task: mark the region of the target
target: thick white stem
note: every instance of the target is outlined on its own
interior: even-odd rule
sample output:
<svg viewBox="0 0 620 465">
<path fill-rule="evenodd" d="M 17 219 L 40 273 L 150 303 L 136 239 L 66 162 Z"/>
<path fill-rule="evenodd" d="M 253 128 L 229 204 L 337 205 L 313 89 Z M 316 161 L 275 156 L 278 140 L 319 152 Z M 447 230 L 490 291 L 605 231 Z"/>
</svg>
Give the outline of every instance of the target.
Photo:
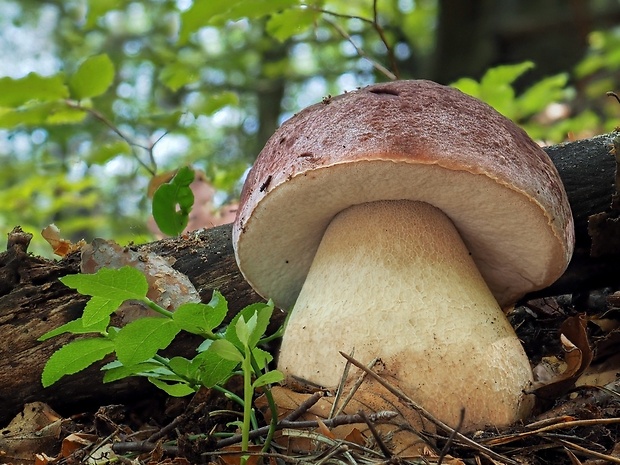
<svg viewBox="0 0 620 465">
<path fill-rule="evenodd" d="M 351 207 L 336 216 L 326 231 L 288 323 L 279 357 L 279 368 L 286 374 L 331 388 L 338 385 L 345 363 L 337 351 L 354 352 L 355 358 L 366 363 L 379 356 L 385 365 L 385 374 L 410 396 L 442 420 L 454 426 L 458 423 L 461 408 L 465 408 L 465 428 L 470 429 L 487 425 L 506 425 L 522 418 L 531 410 L 532 398 L 522 392 L 531 386 L 532 377 L 529 362 L 512 328 L 482 278 L 453 224 L 441 211 L 426 203 L 407 201 L 387 201 L 367 203 Z"/>
</svg>

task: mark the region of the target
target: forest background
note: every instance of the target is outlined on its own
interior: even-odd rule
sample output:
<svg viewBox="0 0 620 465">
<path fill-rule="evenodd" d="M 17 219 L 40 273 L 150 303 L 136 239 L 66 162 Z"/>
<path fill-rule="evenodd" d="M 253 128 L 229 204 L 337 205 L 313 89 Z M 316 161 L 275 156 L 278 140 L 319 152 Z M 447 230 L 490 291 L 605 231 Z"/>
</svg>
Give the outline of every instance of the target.
<svg viewBox="0 0 620 465">
<path fill-rule="evenodd" d="M 486 101 L 525 128 L 537 140 L 546 145 L 611 131 L 620 124 L 620 105 L 605 94 L 620 88 L 620 3 L 616 0 L 356 0 L 143 0 L 1 0 L 0 5 L 0 225 L 0 249 L 6 234 L 17 224 L 35 235 L 30 251 L 49 256 L 51 251 L 37 232 L 52 222 L 60 228 L 62 235 L 73 240 L 107 237 L 122 243 L 150 241 L 155 237 L 147 225 L 150 213 L 149 182 L 155 177 L 188 164 L 202 171 L 215 190 L 213 207 L 235 202 L 243 176 L 274 129 L 295 112 L 324 98 L 375 82 L 393 79 L 430 79 L 455 86 Z"/>
</svg>

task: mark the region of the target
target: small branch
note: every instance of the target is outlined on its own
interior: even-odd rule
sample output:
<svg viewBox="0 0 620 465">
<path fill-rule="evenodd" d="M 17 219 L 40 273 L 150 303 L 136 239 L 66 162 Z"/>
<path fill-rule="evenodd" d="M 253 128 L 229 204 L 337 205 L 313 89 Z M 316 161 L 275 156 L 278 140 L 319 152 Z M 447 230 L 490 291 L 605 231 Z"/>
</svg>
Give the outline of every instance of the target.
<svg viewBox="0 0 620 465">
<path fill-rule="evenodd" d="M 607 93 L 606 91 L 606 96 L 610 97 L 614 97 L 618 102 L 619 104 L 620 102 L 620 98 L 616 93 L 612 91 L 608 91 Z"/>
<path fill-rule="evenodd" d="M 590 450 L 588 449 L 568 441 L 561 439 L 555 439 L 555 441 L 567 448 L 577 451 L 587 456 L 594 458 L 600 459 L 613 463 L 620 464 L 620 458 Z"/>
<path fill-rule="evenodd" d="M 178 416 L 171 422 L 150 436 L 145 442 L 151 443 L 155 443 L 162 438 L 171 431 L 175 429 L 179 425 L 187 421 L 188 417 L 187 413 L 183 413 Z"/>
<path fill-rule="evenodd" d="M 373 424 L 366 415 L 363 411 L 359 411 L 358 414 L 363 420 L 369 429 L 377 445 L 383 454 L 386 459 L 389 460 L 393 457 L 393 454 L 385 444 L 381 436 L 376 429 Z"/>
<path fill-rule="evenodd" d="M 367 415 L 341 415 L 332 419 L 321 421 L 326 427 L 333 428 L 342 425 L 360 423 L 386 421 L 398 415 L 394 412 L 382 411 Z M 147 453 L 152 451 L 159 444 L 146 440 L 148 441 L 124 442 L 118 442 L 113 444 L 113 449 L 115 453 L 121 453 L 134 452 Z M 289 429 L 300 429 L 315 428 L 319 427 L 319 421 L 312 420 L 304 421 L 295 421 L 281 420 L 277 426 L 276 430 Z M 217 442 L 213 450 L 216 451 L 224 447 L 241 442 L 241 435 L 235 435 Z M 265 426 L 251 431 L 249 435 L 250 439 L 255 439 L 266 434 L 269 430 L 270 426 Z M 175 456 L 179 451 L 178 447 L 170 446 L 163 446 L 164 452 Z"/>
<path fill-rule="evenodd" d="M 453 442 L 457 432 L 459 432 L 463 424 L 465 416 L 465 410 L 463 407 L 460 412 L 460 416 L 458 424 L 454 430 L 450 435 L 446 443 L 442 449 L 438 458 L 437 465 L 441 465 Z"/>
<path fill-rule="evenodd" d="M 321 423 L 330 428 L 333 428 L 342 425 L 360 423 L 365 423 L 365 420 L 358 414 L 353 415 L 340 415 L 331 419 L 321 420 Z M 291 429 L 298 429 L 315 428 L 319 427 L 319 421 L 314 420 L 300 421 L 294 421 L 282 420 L 276 425 L 276 430 L 281 430 L 286 428 Z M 386 421 L 398 415 L 394 412 L 382 411 L 366 416 L 371 421 Z M 215 448 L 216 450 L 229 445 L 235 444 L 241 441 L 241 435 L 235 435 L 217 442 Z M 250 439 L 255 439 L 266 434 L 269 430 L 270 426 L 264 426 L 250 432 Z"/>
<path fill-rule="evenodd" d="M 377 6 L 378 0 L 374 0 L 373 5 L 373 21 L 372 23 L 373 27 L 379 36 L 382 42 L 386 48 L 388 54 L 388 58 L 395 76 L 397 80 L 399 77 L 399 72 L 394 53 L 393 48 L 389 45 L 383 29 L 379 24 L 378 19 L 378 10 Z"/>
<path fill-rule="evenodd" d="M 357 46 L 348 32 L 334 22 L 324 17 L 323 20 L 332 27 L 355 48 L 357 54 L 371 63 L 375 69 L 386 76 L 390 80 L 398 80 L 398 71 L 393 51 L 386 38 L 383 29 L 379 24 L 378 19 L 378 9 L 377 0 L 373 0 L 373 19 L 368 19 L 363 17 L 338 13 L 329 10 L 308 5 L 303 5 L 323 14 L 344 19 L 355 19 L 370 25 L 378 35 L 381 41 L 386 48 L 389 60 L 394 72 L 392 72 L 382 65 L 374 60 L 364 52 L 364 50 Z"/>
<path fill-rule="evenodd" d="M 346 31 L 333 21 L 324 18 L 324 21 L 331 25 L 341 36 L 351 43 L 360 57 L 365 59 L 369 61 L 373 66 L 377 70 L 383 74 L 391 80 L 398 80 L 397 76 L 382 65 L 371 58 L 359 47 L 355 43 L 350 35 Z"/>
<path fill-rule="evenodd" d="M 95 109 L 82 106 L 79 102 L 66 101 L 66 104 L 71 108 L 82 110 L 88 113 L 108 127 L 132 148 L 132 152 L 137 162 L 153 176 L 156 174 L 156 165 L 153 154 L 153 150 L 156 144 L 169 133 L 166 132 L 153 143 L 150 147 L 137 143 L 125 134 L 104 115 Z M 135 148 L 139 148 L 145 150 L 148 154 L 151 166 L 145 163 L 135 152 Z"/>
<path fill-rule="evenodd" d="M 296 420 L 305 413 L 323 397 L 323 392 L 319 391 L 309 397 L 300 404 L 297 409 L 296 409 L 284 418 L 283 420 L 291 422 Z"/>
</svg>

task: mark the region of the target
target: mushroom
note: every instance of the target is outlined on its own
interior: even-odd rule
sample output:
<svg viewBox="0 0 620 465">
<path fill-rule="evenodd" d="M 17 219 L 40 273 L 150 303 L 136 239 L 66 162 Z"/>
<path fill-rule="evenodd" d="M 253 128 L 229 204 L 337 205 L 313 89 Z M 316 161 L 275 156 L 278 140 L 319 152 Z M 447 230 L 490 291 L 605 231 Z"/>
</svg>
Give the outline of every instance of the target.
<svg viewBox="0 0 620 465">
<path fill-rule="evenodd" d="M 574 232 L 571 211 L 559 175 L 544 151 L 521 129 L 486 104 L 454 89 L 425 80 L 381 83 L 325 100 L 304 110 L 283 124 L 267 143 L 245 181 L 232 240 L 240 270 L 254 289 L 284 309 L 292 309 L 282 342 L 278 365 L 289 380 L 300 379 L 332 389 L 338 385 L 345 362 L 338 352 L 352 353 L 364 364 L 379 356 L 385 366 L 382 374 L 440 419 L 455 426 L 465 408 L 464 430 L 490 425 L 503 426 L 527 417 L 534 401 L 527 391 L 533 381 L 529 360 L 503 311 L 528 292 L 548 286 L 563 273 L 573 252 Z"/>
</svg>

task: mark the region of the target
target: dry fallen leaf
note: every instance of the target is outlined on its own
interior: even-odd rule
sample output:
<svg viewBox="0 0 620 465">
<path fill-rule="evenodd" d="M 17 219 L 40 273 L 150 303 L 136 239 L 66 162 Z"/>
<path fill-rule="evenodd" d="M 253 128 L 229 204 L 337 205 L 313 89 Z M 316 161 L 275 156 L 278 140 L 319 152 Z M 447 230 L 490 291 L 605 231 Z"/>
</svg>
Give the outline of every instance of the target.
<svg viewBox="0 0 620 465">
<path fill-rule="evenodd" d="M 575 383 L 578 386 L 604 386 L 616 380 L 620 374 L 620 353 L 619 353 L 607 358 L 602 362 L 595 365 L 594 364 L 589 367 L 583 373 Z"/>
<path fill-rule="evenodd" d="M 51 455 L 58 442 L 63 419 L 46 404 L 39 402 L 25 404 L 23 411 L 14 417 L 7 427 L 0 431 L 0 449 L 3 463 L 13 463 L 34 464 L 36 460 L 46 461 L 46 454 Z M 36 458 L 37 453 L 40 457 Z"/>
<path fill-rule="evenodd" d="M 54 224 L 50 224 L 41 231 L 42 236 L 51 246 L 54 253 L 62 258 L 70 253 L 79 250 L 85 243 L 84 239 L 79 241 L 80 242 L 74 244 L 69 240 L 61 238 L 59 228 Z"/>
<path fill-rule="evenodd" d="M 236 452 L 232 455 L 225 454 L 219 455 L 219 459 L 223 464 L 228 465 L 239 465 L 242 455 L 242 450 L 240 445 L 235 445 L 222 448 L 221 451 L 230 452 Z M 246 464 L 249 465 L 257 465 L 262 457 L 258 455 L 249 455 Z M 253 452 L 261 452 L 261 445 L 251 445 L 248 447 L 248 451 Z"/>
<path fill-rule="evenodd" d="M 99 439 L 96 435 L 81 433 L 72 433 L 63 439 L 59 456 L 63 458 L 67 458 L 74 452 L 85 447 L 89 447 Z"/>
<path fill-rule="evenodd" d="M 537 396 L 543 399 L 555 399 L 564 394 L 575 385 L 576 381 L 589 366 L 593 357 L 593 353 L 589 343 L 586 330 L 587 320 L 584 314 L 565 319 L 560 330 L 560 338 L 564 352 L 563 362 L 553 357 L 547 357 L 541 364 L 534 368 L 536 379 L 535 389 Z"/>
</svg>

